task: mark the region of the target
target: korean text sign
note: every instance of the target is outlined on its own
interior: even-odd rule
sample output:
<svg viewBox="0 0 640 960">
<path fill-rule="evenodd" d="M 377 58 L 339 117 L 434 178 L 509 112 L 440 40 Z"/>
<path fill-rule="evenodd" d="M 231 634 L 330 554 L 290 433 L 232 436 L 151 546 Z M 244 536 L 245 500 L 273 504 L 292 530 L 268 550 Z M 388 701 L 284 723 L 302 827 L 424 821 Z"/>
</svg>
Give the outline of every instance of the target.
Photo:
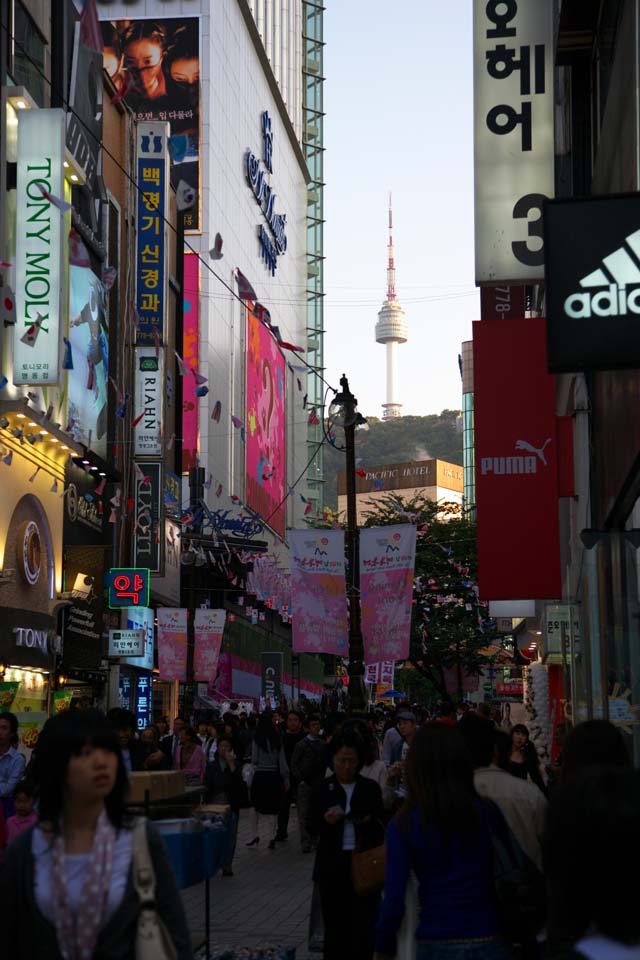
<svg viewBox="0 0 640 960">
<path fill-rule="evenodd" d="M 199 256 L 194 253 L 186 253 L 184 257 L 184 288 L 183 345 L 183 358 L 187 367 L 197 371 L 199 366 Z M 182 417 L 182 471 L 186 472 L 197 465 L 199 412 L 200 400 L 196 393 L 197 385 L 195 378 L 189 377 L 182 378 L 182 398 L 183 402 Z"/>
<path fill-rule="evenodd" d="M 194 681 L 215 681 L 223 636 L 226 614 L 225 610 L 195 609 L 194 622 Z"/>
<path fill-rule="evenodd" d="M 366 664 L 387 660 L 399 660 L 408 657 L 410 642 L 413 584 L 415 563 L 416 529 L 415 524 L 402 524 L 375 528 L 366 528 L 360 531 L 360 578 L 362 625 Z"/>
<path fill-rule="evenodd" d="M 138 184 L 136 278 L 137 342 L 143 344 L 155 344 L 162 340 L 166 302 L 165 279 L 165 218 L 168 204 L 167 195 L 168 186 L 167 173 L 167 146 L 169 131 L 168 124 L 160 122 L 139 122 L 137 129 L 137 180 Z"/>
<path fill-rule="evenodd" d="M 134 455 L 144 457 L 160 457 L 163 452 L 162 436 L 163 406 L 165 391 L 165 385 L 163 367 L 163 353 L 159 350 L 157 356 L 155 347 L 135 347 L 135 409 L 134 420 L 141 418 L 134 428 Z"/>
<path fill-rule="evenodd" d="M 148 606 L 150 583 L 150 574 L 148 569 L 138 568 L 112 568 L 108 575 L 109 605 L 112 609 L 134 606 Z"/>
<path fill-rule="evenodd" d="M 290 534 L 291 590 L 293 613 L 293 651 L 298 652 L 326 653 L 344 657 L 348 656 L 348 622 L 345 575 L 345 543 L 343 531 L 321 531 L 291 530 Z"/>
<path fill-rule="evenodd" d="M 177 681 L 186 681 L 187 677 L 187 609 L 158 608 L 157 612 L 158 628 L 158 650 L 159 672 L 161 680 Z"/>
<path fill-rule="evenodd" d="M 554 155 L 553 0 L 474 0 L 474 99 L 476 283 L 523 282 L 542 279 L 544 272 L 544 253 L 542 235 L 542 206 L 554 192 Z"/>
<path fill-rule="evenodd" d="M 285 384 L 286 362 L 272 333 L 249 310 L 248 315 L 246 450 L 246 504 L 254 510 L 281 536 L 285 537 L 286 515 L 286 469 Z"/>
<path fill-rule="evenodd" d="M 511 321 L 475 322 L 473 326 L 475 407 L 477 530 L 480 597 L 484 600 L 503 600 L 529 598 L 554 599 L 561 595 L 558 492 L 558 461 L 555 406 L 555 378 L 547 372 L 546 322 L 541 318 Z"/>
<path fill-rule="evenodd" d="M 32 384 L 45 386 L 59 383 L 59 363 L 61 336 L 62 291 L 64 284 L 63 255 L 63 236 L 68 232 L 67 217 L 41 191 L 63 199 L 64 195 L 65 112 L 59 109 L 29 110 L 18 110 L 18 150 L 16 204 L 16 323 L 14 328 L 13 377 L 14 384 Z"/>
</svg>

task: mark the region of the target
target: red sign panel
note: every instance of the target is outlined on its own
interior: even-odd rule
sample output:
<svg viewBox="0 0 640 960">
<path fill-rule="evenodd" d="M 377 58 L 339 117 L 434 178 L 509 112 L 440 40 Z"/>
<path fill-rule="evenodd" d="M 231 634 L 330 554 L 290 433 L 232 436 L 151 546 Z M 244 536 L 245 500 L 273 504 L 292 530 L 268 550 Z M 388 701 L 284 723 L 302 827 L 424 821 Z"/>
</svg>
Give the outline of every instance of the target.
<svg viewBox="0 0 640 960">
<path fill-rule="evenodd" d="M 525 286 L 513 286 L 499 287 L 481 287 L 481 320 L 518 319 L 525 318 Z"/>
<path fill-rule="evenodd" d="M 558 496 L 558 457 L 555 406 L 555 377 L 547 373 L 546 323 L 544 319 L 534 319 L 473 324 L 475 405 L 476 483 L 478 531 L 479 586 L 482 599 L 553 599 L 561 595 Z"/>
</svg>

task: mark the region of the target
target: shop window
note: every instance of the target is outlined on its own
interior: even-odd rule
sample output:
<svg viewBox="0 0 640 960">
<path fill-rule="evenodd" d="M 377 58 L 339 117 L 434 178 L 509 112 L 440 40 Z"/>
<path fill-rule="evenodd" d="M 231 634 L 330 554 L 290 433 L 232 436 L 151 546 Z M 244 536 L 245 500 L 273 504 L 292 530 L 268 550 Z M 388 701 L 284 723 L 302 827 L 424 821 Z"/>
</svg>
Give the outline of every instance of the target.
<svg viewBox="0 0 640 960">
<path fill-rule="evenodd" d="M 34 22 L 23 5 L 19 0 L 15 0 L 13 14 L 13 33 L 11 73 L 16 85 L 25 87 L 29 92 L 39 107 L 43 108 L 45 104 L 45 42 Z"/>
</svg>

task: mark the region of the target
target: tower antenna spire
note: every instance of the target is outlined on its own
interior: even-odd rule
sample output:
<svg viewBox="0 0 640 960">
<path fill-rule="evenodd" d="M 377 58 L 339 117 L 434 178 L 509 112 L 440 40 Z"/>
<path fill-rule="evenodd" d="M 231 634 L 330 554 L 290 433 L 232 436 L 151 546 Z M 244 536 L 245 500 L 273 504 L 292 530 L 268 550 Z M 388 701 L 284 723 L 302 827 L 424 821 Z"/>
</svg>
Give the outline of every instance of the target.
<svg viewBox="0 0 640 960">
<path fill-rule="evenodd" d="M 393 240 L 393 225 L 392 202 L 392 195 L 390 190 L 389 195 L 389 231 L 388 254 L 387 283 L 387 301 L 396 301 L 395 274 L 395 264 Z"/>
<path fill-rule="evenodd" d="M 389 191 L 389 221 L 387 284 L 387 296 L 379 313 L 375 329 L 376 342 L 385 345 L 387 366 L 386 401 L 383 405 L 383 419 L 387 420 L 402 417 L 402 404 L 397 397 L 398 381 L 398 363 L 397 350 L 399 345 L 405 343 L 408 338 L 408 326 L 403 309 L 397 299 L 395 280 L 395 265 L 393 237 L 392 195 Z"/>
</svg>

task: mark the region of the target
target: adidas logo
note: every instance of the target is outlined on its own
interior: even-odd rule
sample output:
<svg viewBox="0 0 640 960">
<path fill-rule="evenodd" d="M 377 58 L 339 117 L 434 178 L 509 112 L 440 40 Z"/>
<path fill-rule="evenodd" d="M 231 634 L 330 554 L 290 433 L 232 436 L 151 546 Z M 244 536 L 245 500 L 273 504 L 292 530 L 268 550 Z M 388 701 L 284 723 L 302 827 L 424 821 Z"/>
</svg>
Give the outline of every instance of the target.
<svg viewBox="0 0 640 960">
<path fill-rule="evenodd" d="M 589 318 L 593 316 L 605 317 L 624 316 L 630 314 L 640 315 L 640 229 L 625 238 L 623 245 L 602 260 L 602 266 L 579 281 L 582 289 L 603 288 L 599 293 L 577 292 L 569 295 L 566 299 L 564 305 L 565 314 L 572 319 Z M 634 285 L 632 291 L 626 292 L 629 285 Z"/>
</svg>

